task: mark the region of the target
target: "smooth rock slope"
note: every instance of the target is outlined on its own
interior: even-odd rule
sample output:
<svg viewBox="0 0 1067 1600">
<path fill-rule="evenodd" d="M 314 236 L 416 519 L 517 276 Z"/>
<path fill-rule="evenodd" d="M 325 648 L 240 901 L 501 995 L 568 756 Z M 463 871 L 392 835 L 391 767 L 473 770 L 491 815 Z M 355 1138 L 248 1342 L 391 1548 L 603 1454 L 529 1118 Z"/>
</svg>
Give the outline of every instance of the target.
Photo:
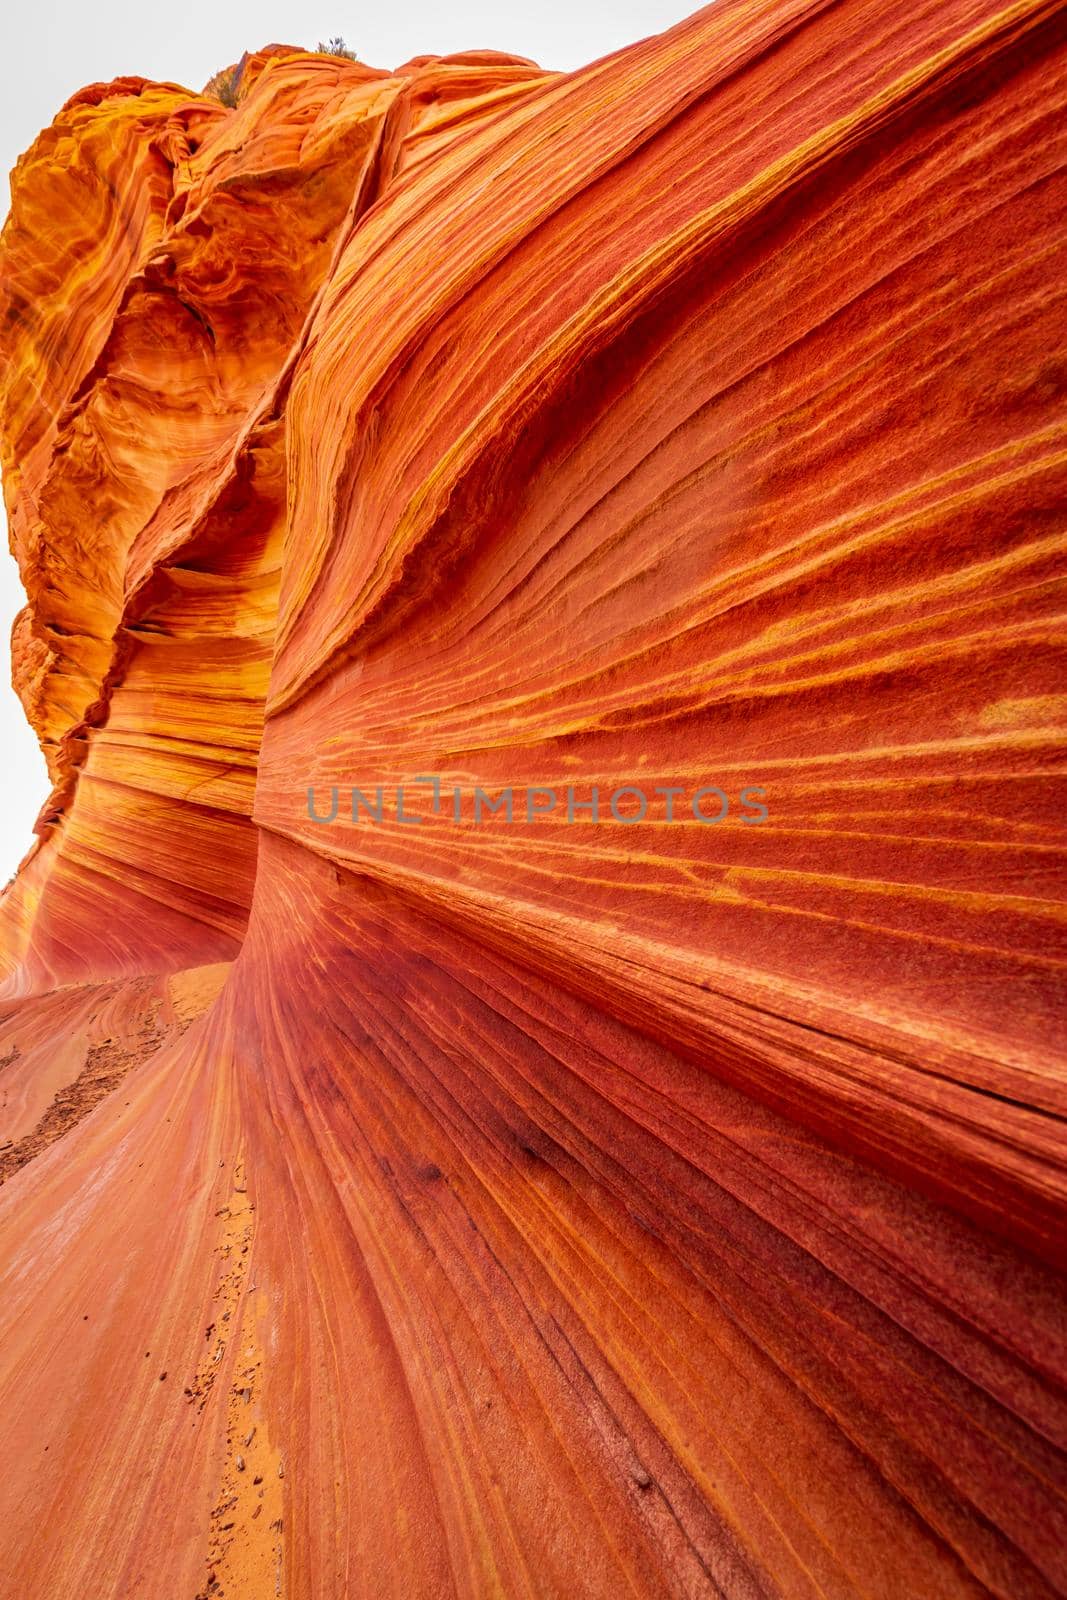
<svg viewBox="0 0 1067 1600">
<path fill-rule="evenodd" d="M 974 0 L 721 0 L 670 31 L 567 75 L 492 52 L 420 58 L 391 72 L 274 44 L 241 63 L 236 105 L 132 77 L 76 94 L 18 164 L 0 255 L 0 440 L 11 537 L 29 599 L 14 634 L 15 681 L 54 781 L 34 846 L 0 906 L 0 1595 L 20 1600 L 675 1599 L 1047 1600 L 1066 1593 L 1064 582 L 1067 32 L 1060 4 Z"/>
</svg>

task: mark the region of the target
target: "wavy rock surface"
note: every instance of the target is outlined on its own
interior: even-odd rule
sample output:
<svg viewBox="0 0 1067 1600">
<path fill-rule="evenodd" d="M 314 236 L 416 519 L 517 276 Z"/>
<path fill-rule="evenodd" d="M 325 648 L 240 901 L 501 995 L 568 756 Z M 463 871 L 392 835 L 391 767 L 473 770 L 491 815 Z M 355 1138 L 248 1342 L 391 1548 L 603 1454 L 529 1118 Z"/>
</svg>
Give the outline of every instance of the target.
<svg viewBox="0 0 1067 1600">
<path fill-rule="evenodd" d="M 672 30 L 569 75 L 489 52 L 412 61 L 393 73 L 274 45 L 243 62 L 236 106 L 130 78 L 77 94 L 19 164 L 1 250 L 6 378 L 0 411 L 6 505 L 29 605 L 15 626 L 15 679 L 55 784 L 32 851 L 0 904 L 0 1591 L 17 1597 L 538 1597 L 833 1597 L 1040 1600 L 1067 1593 L 1063 862 L 1065 152 L 1067 47 L 1055 4 L 719 2 Z M 681 789 L 681 817 L 501 813 L 474 820 L 475 790 L 549 788 L 587 803 L 593 786 Z M 686 798 L 706 786 L 765 789 L 766 822 L 697 823 Z M 428 778 L 408 800 L 417 822 L 351 816 L 348 796 Z"/>
</svg>

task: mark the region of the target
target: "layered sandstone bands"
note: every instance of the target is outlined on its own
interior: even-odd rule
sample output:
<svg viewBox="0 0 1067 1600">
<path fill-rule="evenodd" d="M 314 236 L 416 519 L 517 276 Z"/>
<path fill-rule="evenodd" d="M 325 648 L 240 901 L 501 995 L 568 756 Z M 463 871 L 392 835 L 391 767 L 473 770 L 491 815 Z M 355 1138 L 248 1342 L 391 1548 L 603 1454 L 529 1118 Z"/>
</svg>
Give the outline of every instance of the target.
<svg viewBox="0 0 1067 1600">
<path fill-rule="evenodd" d="M 81 92 L 19 164 L 4 245 L 4 493 L 29 605 L 15 629 L 15 679 L 55 782 L 36 846 L 0 905 L 0 1425 L 6 1580 L 20 1596 L 642 1596 L 1048 1597 L 1066 1592 L 1064 1503 L 1063 616 L 1064 41 L 1056 6 L 724 4 L 573 75 L 487 52 L 414 61 L 392 73 L 274 45 L 244 62 L 237 107 L 135 78 Z M 315 823 L 305 798 L 430 775 L 446 789 L 765 786 L 770 818 L 758 827 L 470 819 Z"/>
</svg>

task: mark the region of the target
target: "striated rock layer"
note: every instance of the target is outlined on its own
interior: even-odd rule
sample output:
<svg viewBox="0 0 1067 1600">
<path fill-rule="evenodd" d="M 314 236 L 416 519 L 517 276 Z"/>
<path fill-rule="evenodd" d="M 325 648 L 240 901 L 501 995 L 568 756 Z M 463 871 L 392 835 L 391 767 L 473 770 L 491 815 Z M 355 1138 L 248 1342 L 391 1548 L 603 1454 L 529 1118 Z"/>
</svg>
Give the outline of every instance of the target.
<svg viewBox="0 0 1067 1600">
<path fill-rule="evenodd" d="M 416 60 L 391 73 L 275 45 L 243 62 L 235 106 L 130 77 L 76 94 L 18 165 L 3 246 L 3 485 L 28 604 L 14 628 L 15 680 L 54 782 L 33 850 L 0 903 L 0 1593 L 11 1598 L 577 1600 L 796 1597 L 1042 1600 L 1067 1593 L 1063 749 L 1067 28 L 1054 3 L 721 0 L 674 29 L 569 75 L 489 52 Z M 696 821 L 692 794 L 760 788 L 767 818 Z M 619 787 L 682 792 L 623 822 L 607 805 Z M 516 809 L 475 816 L 475 794 L 512 788 Z M 530 789 L 560 798 L 529 816 Z"/>
</svg>

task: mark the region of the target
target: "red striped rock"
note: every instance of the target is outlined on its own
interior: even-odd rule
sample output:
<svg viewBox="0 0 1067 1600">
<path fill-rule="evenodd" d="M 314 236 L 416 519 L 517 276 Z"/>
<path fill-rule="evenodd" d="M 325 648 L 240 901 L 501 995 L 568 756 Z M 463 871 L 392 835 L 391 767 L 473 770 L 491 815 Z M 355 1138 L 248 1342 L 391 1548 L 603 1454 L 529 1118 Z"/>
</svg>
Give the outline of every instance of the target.
<svg viewBox="0 0 1067 1600">
<path fill-rule="evenodd" d="M 1044 1600 L 1064 1593 L 1063 603 L 1064 41 L 1054 5 L 724 3 L 573 75 L 491 52 L 414 60 L 392 73 L 274 45 L 242 62 L 236 106 L 132 78 L 77 94 L 19 164 L 2 248 L 7 376 L 0 411 L 6 502 L 29 605 L 15 628 L 15 679 L 55 782 L 34 850 L 0 904 L 0 1490 L 8 1582 L 19 1596 L 557 1597 L 851 1596 Z"/>
</svg>

